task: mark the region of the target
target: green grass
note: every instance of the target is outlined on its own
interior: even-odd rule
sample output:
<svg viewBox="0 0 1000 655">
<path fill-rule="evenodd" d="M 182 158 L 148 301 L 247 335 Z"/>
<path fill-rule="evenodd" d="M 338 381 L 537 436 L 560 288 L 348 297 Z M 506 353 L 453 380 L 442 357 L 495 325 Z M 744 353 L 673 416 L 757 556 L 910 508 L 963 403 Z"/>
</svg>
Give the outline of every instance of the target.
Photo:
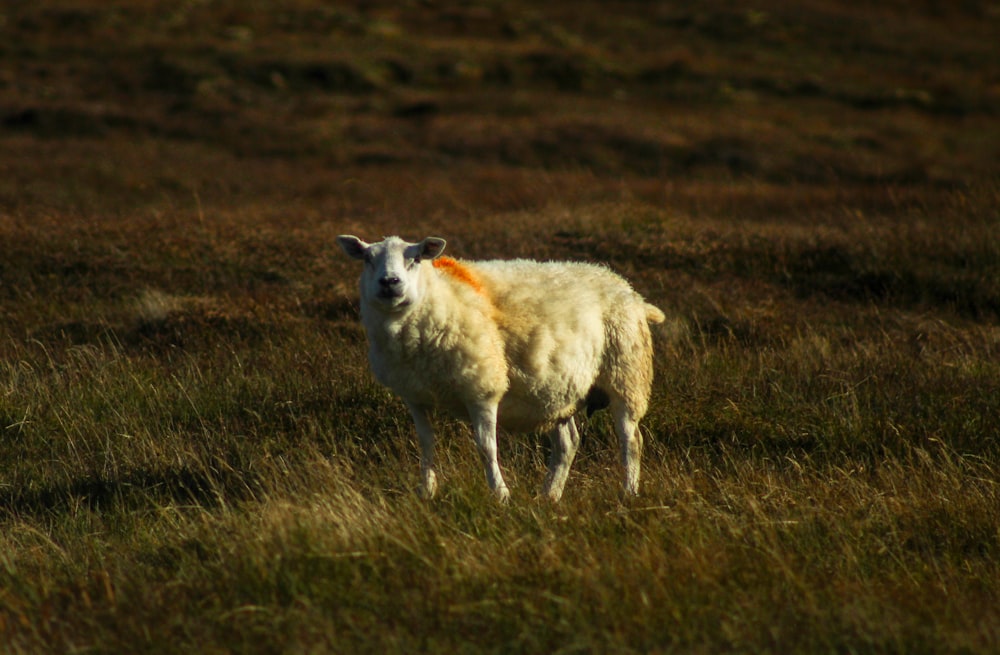
<svg viewBox="0 0 1000 655">
<path fill-rule="evenodd" d="M 691 7 L 590 3 L 337 6 L 315 2 L 107 3 L 58 0 L 0 11 L 0 538 L 0 652 L 477 652 L 803 652 L 992 653 L 1000 649 L 1000 402 L 1000 200 L 996 12 L 986 5 L 925 3 L 700 3 Z M 623 274 L 669 317 L 655 332 L 656 378 L 648 417 L 642 495 L 624 502 L 610 420 L 602 412 L 580 423 L 584 441 L 559 506 L 538 500 L 549 445 L 540 435 L 501 437 L 501 464 L 514 496 L 505 508 L 493 503 L 465 425 L 440 420 L 441 495 L 430 503 L 418 498 L 418 449 L 405 408 L 368 373 L 364 335 L 357 319 L 356 270 L 333 243 L 339 233 L 446 237 L 453 256 L 599 260 Z"/>
</svg>

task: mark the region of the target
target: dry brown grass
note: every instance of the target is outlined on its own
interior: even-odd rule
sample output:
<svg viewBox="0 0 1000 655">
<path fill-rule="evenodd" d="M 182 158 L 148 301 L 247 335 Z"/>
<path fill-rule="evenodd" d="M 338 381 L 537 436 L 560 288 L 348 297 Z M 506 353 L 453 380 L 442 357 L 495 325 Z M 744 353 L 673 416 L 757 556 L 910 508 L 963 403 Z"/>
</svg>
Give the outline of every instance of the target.
<svg viewBox="0 0 1000 655">
<path fill-rule="evenodd" d="M 985 3 L 880 3 L 876 8 L 831 0 L 682 6 L 623 3 L 335 4 L 311 1 L 166 3 L 51 0 L 0 9 L 0 650 L 7 652 L 720 652 L 995 652 L 1000 647 L 997 440 L 1000 421 L 1000 208 L 996 11 Z M 515 497 L 507 509 L 492 504 L 464 426 L 443 424 L 441 499 L 426 504 L 416 496 L 416 450 L 405 410 L 368 374 L 352 265 L 334 251 L 334 235 L 444 235 L 454 256 L 601 260 L 624 274 L 670 317 L 658 332 L 654 403 L 643 425 L 647 443 L 642 497 L 622 505 L 609 421 L 600 413 L 583 424 L 584 443 L 560 506 L 533 499 L 544 473 L 545 441 L 533 436 L 503 440 L 500 458 Z"/>
</svg>

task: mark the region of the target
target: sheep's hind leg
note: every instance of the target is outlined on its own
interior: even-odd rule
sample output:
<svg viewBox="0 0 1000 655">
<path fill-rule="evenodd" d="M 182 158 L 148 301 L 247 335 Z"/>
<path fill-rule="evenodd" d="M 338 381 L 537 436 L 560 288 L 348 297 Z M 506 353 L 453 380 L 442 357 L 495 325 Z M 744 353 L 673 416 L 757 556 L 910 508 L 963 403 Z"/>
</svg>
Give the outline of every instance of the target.
<svg viewBox="0 0 1000 655">
<path fill-rule="evenodd" d="M 429 499 L 435 495 L 437 488 L 435 468 L 435 438 L 433 428 L 430 422 L 427 410 L 425 408 L 413 405 L 407 405 L 413 418 L 421 449 L 421 471 L 422 477 L 420 494 Z"/>
<path fill-rule="evenodd" d="M 643 441 L 641 433 L 638 428 L 638 420 L 633 415 L 629 408 L 622 403 L 614 403 L 613 408 L 615 430 L 619 439 L 621 459 L 624 470 L 624 491 L 627 496 L 637 496 L 639 492 L 640 469 Z"/>
<path fill-rule="evenodd" d="M 550 458 L 548 472 L 543 488 L 543 492 L 551 501 L 556 502 L 560 500 L 571 466 L 580 443 L 580 438 L 573 416 L 559 423 L 551 430 L 550 435 L 552 452 Z"/>
<path fill-rule="evenodd" d="M 500 502 L 506 502 L 509 498 L 510 493 L 503 479 L 498 461 L 496 429 L 497 413 L 497 405 L 492 405 L 469 408 L 475 440 L 485 471 L 487 481 L 490 487 Z"/>
</svg>

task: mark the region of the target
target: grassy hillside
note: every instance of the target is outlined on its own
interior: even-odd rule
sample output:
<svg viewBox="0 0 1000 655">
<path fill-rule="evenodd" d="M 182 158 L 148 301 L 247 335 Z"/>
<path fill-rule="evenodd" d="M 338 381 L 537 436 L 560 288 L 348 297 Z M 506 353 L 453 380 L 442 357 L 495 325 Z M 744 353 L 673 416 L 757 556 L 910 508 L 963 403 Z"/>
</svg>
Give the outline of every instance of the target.
<svg viewBox="0 0 1000 655">
<path fill-rule="evenodd" d="M 380 3 L 48 0 L 0 8 L 0 652 L 808 652 L 991 653 L 1000 649 L 1000 13 L 987 2 L 716 2 Z M 465 425 L 442 420 L 440 498 L 419 500 L 417 447 L 406 409 L 368 374 L 363 333 L 357 321 L 356 269 L 333 242 L 344 231 L 364 237 L 440 235 L 454 257 L 525 257 L 603 261 L 669 315 L 656 334 L 655 395 L 646 420 L 643 494 L 625 504 L 608 416 L 581 421 L 584 443 L 558 507 L 534 498 L 543 478 L 548 444 L 538 435 L 502 437 L 501 463 L 514 497 L 507 508 L 492 503 Z"/>
</svg>

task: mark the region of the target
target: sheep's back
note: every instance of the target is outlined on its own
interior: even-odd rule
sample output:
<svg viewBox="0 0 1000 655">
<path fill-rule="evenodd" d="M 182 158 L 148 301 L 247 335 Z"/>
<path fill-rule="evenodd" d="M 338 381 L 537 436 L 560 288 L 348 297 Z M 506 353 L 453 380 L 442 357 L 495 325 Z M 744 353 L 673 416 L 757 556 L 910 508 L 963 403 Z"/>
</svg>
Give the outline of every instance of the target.
<svg viewBox="0 0 1000 655">
<path fill-rule="evenodd" d="M 522 318 L 530 324 L 548 320 L 558 322 L 562 319 L 589 316 L 603 317 L 609 308 L 643 302 L 626 280 L 603 266 L 580 262 L 540 262 L 529 260 L 500 260 L 467 263 L 468 267 L 478 276 L 496 308 L 508 318 Z"/>
<path fill-rule="evenodd" d="M 467 263 L 481 281 L 496 308 L 496 320 L 504 339 L 509 369 L 510 388 L 501 405 L 501 421 L 507 427 L 522 429 L 534 427 L 572 415 L 579 407 L 599 375 L 604 357 L 610 320 L 625 307 L 635 304 L 638 297 L 626 281 L 604 267 L 585 263 L 539 262 L 524 260 Z"/>
</svg>

